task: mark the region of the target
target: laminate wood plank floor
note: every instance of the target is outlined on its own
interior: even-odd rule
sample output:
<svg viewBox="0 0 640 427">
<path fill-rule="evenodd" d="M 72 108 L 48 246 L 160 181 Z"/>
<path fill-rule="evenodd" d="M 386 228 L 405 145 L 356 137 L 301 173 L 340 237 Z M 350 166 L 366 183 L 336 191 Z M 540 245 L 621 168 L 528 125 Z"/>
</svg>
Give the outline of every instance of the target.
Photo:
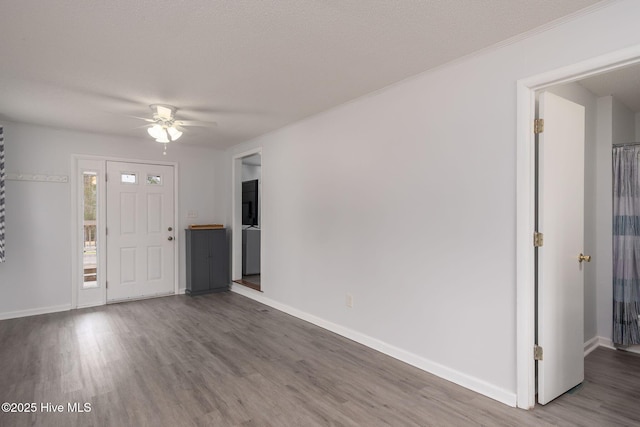
<svg viewBox="0 0 640 427">
<path fill-rule="evenodd" d="M 586 383 L 545 406 L 528 411 L 512 408 L 422 371 L 342 337 L 231 292 L 190 297 L 174 296 L 4 321 L 0 321 L 0 402 L 35 402 L 39 409 L 34 413 L 0 413 L 0 426 L 328 426 L 575 426 L 607 426 L 640 425 L 640 356 L 600 348 L 586 358 Z M 67 403 L 91 404 L 91 412 L 69 413 Z M 64 405 L 63 413 L 42 412 L 40 404 Z"/>
<path fill-rule="evenodd" d="M 259 286 L 261 285 L 261 276 L 260 274 L 256 274 L 254 275 L 250 275 L 242 276 L 242 280 L 255 284 Z"/>
</svg>

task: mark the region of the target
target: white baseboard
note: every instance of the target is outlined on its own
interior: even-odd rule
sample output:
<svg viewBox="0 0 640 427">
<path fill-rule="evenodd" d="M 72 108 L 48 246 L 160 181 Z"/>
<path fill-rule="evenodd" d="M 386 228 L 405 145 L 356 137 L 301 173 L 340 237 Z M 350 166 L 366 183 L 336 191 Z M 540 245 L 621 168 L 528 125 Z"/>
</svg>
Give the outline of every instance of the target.
<svg viewBox="0 0 640 427">
<path fill-rule="evenodd" d="M 598 339 L 599 346 L 615 350 L 617 349 L 614 345 L 611 339 L 603 337 L 597 337 Z"/>
<path fill-rule="evenodd" d="M 3 320 L 17 318 L 31 316 L 45 314 L 58 312 L 67 311 L 71 309 L 70 303 L 69 304 L 55 306 L 45 307 L 34 309 L 23 310 L 10 312 L 0 313 L 0 320 Z"/>
<path fill-rule="evenodd" d="M 599 337 L 596 336 L 584 343 L 584 355 L 585 357 L 593 351 L 600 346 L 599 341 Z"/>
<path fill-rule="evenodd" d="M 364 345 L 413 366 L 505 404 L 514 407 L 516 406 L 516 393 L 501 388 L 482 380 L 455 370 L 384 342 L 377 339 L 310 314 L 278 302 L 266 297 L 262 293 L 243 286 L 232 285 L 231 291 L 247 297 L 298 318 Z"/>
<path fill-rule="evenodd" d="M 585 357 L 597 348 L 599 347 L 603 347 L 615 350 L 617 348 L 613 345 L 612 341 L 608 338 L 596 336 L 584 343 L 584 355 Z"/>
<path fill-rule="evenodd" d="M 589 342 L 593 341 L 597 341 L 597 345 L 591 351 L 599 346 L 609 348 L 609 349 L 625 351 L 633 353 L 640 354 L 640 345 L 634 345 L 626 347 L 616 347 L 613 343 L 609 338 L 601 337 L 593 337 Z M 588 354 L 586 350 L 587 344 L 585 342 L 585 356 Z"/>
</svg>

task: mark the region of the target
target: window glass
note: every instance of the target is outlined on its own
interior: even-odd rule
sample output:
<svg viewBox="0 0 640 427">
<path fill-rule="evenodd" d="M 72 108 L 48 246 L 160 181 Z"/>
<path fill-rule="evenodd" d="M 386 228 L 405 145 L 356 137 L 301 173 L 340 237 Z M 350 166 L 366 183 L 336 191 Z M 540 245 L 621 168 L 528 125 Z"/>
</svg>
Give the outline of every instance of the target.
<svg viewBox="0 0 640 427">
<path fill-rule="evenodd" d="M 154 185 L 161 185 L 161 176 L 159 175 L 153 175 L 149 174 L 151 175 L 147 175 L 147 184 Z"/>
<path fill-rule="evenodd" d="M 121 173 L 121 182 L 124 183 L 130 184 L 134 184 L 137 182 L 137 178 L 135 173 Z"/>
<path fill-rule="evenodd" d="M 97 274 L 97 210 L 97 173 L 84 171 L 83 174 L 83 233 L 83 288 L 98 287 Z"/>
</svg>

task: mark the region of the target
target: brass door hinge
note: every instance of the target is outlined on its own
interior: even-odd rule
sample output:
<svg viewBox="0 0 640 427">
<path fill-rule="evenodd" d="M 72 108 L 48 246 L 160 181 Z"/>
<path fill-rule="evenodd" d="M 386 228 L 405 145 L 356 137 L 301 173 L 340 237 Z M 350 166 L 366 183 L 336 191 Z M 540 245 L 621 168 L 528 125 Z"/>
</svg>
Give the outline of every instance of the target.
<svg viewBox="0 0 640 427">
<path fill-rule="evenodd" d="M 542 361 L 543 359 L 543 348 L 537 345 L 534 345 L 534 360 L 538 361 Z"/>
<path fill-rule="evenodd" d="M 543 133 L 544 129 L 544 119 L 535 119 L 534 122 L 534 134 L 538 134 Z"/>
<path fill-rule="evenodd" d="M 535 232 L 534 231 L 533 240 L 534 247 L 539 247 L 543 246 L 543 233 Z"/>
</svg>

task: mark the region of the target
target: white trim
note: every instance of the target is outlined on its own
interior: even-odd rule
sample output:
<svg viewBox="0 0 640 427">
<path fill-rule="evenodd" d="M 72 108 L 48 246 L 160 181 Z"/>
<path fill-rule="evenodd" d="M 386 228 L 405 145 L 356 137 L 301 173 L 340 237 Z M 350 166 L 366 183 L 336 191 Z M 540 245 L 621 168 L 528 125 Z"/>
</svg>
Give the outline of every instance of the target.
<svg viewBox="0 0 640 427">
<path fill-rule="evenodd" d="M 178 162 L 171 162 L 173 167 L 174 175 L 174 224 L 173 228 L 174 236 L 173 234 L 174 242 L 174 295 L 178 295 L 185 292 L 180 292 L 180 285 L 179 281 L 180 277 L 180 242 L 181 244 L 180 235 L 180 223 L 179 208 L 180 204 L 179 201 L 179 166 Z"/>
<path fill-rule="evenodd" d="M 528 410 L 535 405 L 535 365 L 532 355 L 534 340 L 535 315 L 534 311 L 533 254 L 532 240 L 533 226 L 533 199 L 534 195 L 533 178 L 535 172 L 533 166 L 534 158 L 533 154 L 534 142 L 531 126 L 535 115 L 535 92 L 546 87 L 562 83 L 566 83 L 640 62 L 640 45 L 623 49 L 581 62 L 517 81 L 517 215 L 516 245 L 517 291 L 517 406 Z"/>
<path fill-rule="evenodd" d="M 238 196 L 241 192 L 241 160 L 246 157 L 257 154 L 261 154 L 261 193 L 260 198 L 264 192 L 263 165 L 262 147 L 257 147 L 234 155 L 232 158 L 231 181 L 231 198 L 232 204 L 231 227 L 231 255 L 232 259 L 231 266 L 231 280 L 242 280 L 242 239 L 242 224 L 241 211 L 237 206 L 239 201 Z M 261 273 L 263 268 L 263 249 L 265 246 L 263 228 L 264 220 L 263 213 L 265 212 L 264 205 L 264 198 L 262 198 L 261 204 L 261 209 L 259 214 L 261 235 L 260 244 L 260 251 Z M 261 290 L 263 282 L 265 281 L 261 280 Z M 238 165 L 240 165 L 240 169 L 238 171 Z M 236 230 L 241 231 L 236 234 Z"/>
<path fill-rule="evenodd" d="M 596 336 L 589 340 L 584 344 L 585 350 L 585 357 L 593 351 L 599 347 L 604 347 L 613 350 L 619 349 L 615 347 L 610 339 L 600 336 Z M 640 353 L 640 349 L 639 351 L 630 350 L 626 350 L 628 351 Z M 624 348 L 620 350 L 625 350 Z"/>
<path fill-rule="evenodd" d="M 598 346 L 603 347 L 614 350 L 615 350 L 619 349 L 615 347 L 611 339 L 603 337 L 598 337 Z"/>
<path fill-rule="evenodd" d="M 72 308 L 68 303 L 63 305 L 53 306 L 22 310 L 10 312 L 0 313 L 0 320 L 4 320 L 23 317 L 38 315 L 60 312 L 68 311 Z"/>
<path fill-rule="evenodd" d="M 313 324 L 347 338 L 427 372 L 471 390 L 513 407 L 516 405 L 516 394 L 508 390 L 500 388 L 475 377 L 460 372 L 414 354 L 377 339 L 342 326 L 273 300 L 267 297 L 262 293 L 243 286 L 232 284 L 231 291 Z"/>
<path fill-rule="evenodd" d="M 79 280 L 78 276 L 79 268 L 79 254 L 80 246 L 77 240 L 79 239 L 77 227 L 78 221 L 78 182 L 77 175 L 79 172 L 79 158 L 73 155 L 71 157 L 70 189 L 71 197 L 70 233 L 71 237 L 71 290 L 71 301 L 70 308 L 73 309 L 77 308 L 78 302 Z"/>
<path fill-rule="evenodd" d="M 599 347 L 599 337 L 596 336 L 584 343 L 584 355 L 585 357 L 597 348 Z"/>
<path fill-rule="evenodd" d="M 529 143 L 529 136 L 532 131 L 532 124 L 530 118 L 530 112 L 535 111 L 534 98 L 530 97 L 530 90 L 518 81 L 517 88 L 517 141 L 517 220 L 516 239 L 517 243 L 516 262 L 516 278 L 517 282 L 516 303 L 517 317 L 516 321 L 517 331 L 516 347 L 518 407 L 530 409 L 535 405 L 535 363 L 533 357 L 533 348 L 535 340 L 535 320 L 534 305 L 529 303 L 535 299 L 533 278 L 534 274 L 532 237 L 534 229 L 534 205 L 535 183 L 533 177 L 535 168 L 534 145 Z"/>
</svg>

